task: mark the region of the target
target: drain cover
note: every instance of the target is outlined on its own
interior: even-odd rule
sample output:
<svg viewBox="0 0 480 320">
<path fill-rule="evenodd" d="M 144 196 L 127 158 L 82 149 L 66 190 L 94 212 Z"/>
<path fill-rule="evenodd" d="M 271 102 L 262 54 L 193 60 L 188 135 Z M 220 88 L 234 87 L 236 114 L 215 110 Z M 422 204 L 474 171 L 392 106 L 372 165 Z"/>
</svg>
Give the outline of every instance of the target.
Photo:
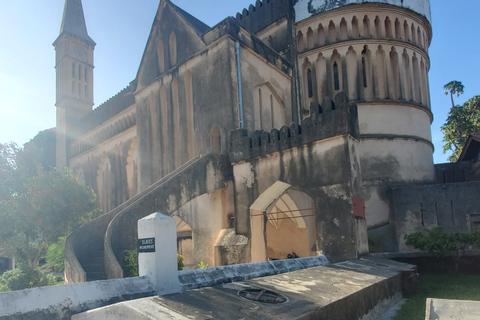
<svg viewBox="0 0 480 320">
<path fill-rule="evenodd" d="M 239 292 L 238 295 L 246 299 L 263 303 L 269 303 L 274 304 L 283 303 L 287 301 L 286 297 L 276 292 L 264 289 L 247 289 Z"/>
</svg>

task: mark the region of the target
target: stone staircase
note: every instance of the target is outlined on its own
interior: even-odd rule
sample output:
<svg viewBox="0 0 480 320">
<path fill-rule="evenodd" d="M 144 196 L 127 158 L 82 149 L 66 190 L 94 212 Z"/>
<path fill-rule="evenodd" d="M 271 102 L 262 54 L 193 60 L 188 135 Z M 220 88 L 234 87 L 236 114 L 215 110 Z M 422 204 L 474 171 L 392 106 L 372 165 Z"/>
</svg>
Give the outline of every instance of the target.
<svg viewBox="0 0 480 320">
<path fill-rule="evenodd" d="M 104 250 L 94 252 L 94 255 L 86 257 L 80 262 L 83 268 L 86 273 L 86 281 L 93 281 L 106 279 L 105 269 L 104 262 Z"/>
</svg>

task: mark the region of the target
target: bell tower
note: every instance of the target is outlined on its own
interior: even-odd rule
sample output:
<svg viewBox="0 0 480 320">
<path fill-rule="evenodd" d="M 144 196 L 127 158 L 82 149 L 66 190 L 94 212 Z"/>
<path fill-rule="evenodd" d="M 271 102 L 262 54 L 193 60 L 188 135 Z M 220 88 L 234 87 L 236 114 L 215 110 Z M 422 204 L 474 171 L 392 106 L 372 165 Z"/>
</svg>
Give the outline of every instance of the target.
<svg viewBox="0 0 480 320">
<path fill-rule="evenodd" d="M 93 104 L 93 87 L 94 51 L 96 43 L 88 36 L 81 0 L 65 0 L 65 4 L 60 33 L 58 37 L 53 44 L 56 54 L 56 124 L 56 155 L 57 165 L 67 165 L 67 146 L 69 142 L 76 137 L 76 122 L 92 110 Z"/>
</svg>

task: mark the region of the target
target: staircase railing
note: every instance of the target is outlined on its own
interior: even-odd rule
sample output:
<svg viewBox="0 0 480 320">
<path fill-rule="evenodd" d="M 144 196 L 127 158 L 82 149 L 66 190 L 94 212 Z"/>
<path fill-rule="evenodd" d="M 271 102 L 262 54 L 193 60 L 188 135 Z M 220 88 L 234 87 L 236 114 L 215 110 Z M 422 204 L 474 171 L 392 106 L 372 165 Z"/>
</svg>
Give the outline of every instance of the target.
<svg viewBox="0 0 480 320">
<path fill-rule="evenodd" d="M 161 185 L 193 164 L 210 154 L 210 152 L 202 157 L 198 157 L 193 158 L 175 170 L 165 176 L 147 188 L 110 211 L 77 229 L 67 239 L 65 249 L 65 279 L 66 283 L 71 283 L 86 282 L 87 276 L 85 271 L 82 266 L 79 255 L 79 252 L 84 255 L 88 255 L 87 251 L 102 250 L 105 242 L 105 237 L 108 226 L 114 217 L 121 212 L 135 205 L 139 200 L 148 195 Z"/>
</svg>

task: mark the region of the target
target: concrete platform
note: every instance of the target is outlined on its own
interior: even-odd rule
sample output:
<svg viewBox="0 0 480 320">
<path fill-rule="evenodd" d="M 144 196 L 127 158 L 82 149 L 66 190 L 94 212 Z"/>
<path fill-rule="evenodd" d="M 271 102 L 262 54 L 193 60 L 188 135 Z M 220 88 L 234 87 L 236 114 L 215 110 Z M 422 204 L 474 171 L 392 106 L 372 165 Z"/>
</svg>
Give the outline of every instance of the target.
<svg viewBox="0 0 480 320">
<path fill-rule="evenodd" d="M 317 267 L 281 274 L 187 291 L 187 292 L 141 299 L 116 304 L 72 316 L 72 320 L 103 319 L 244 319 L 300 319 L 304 320 L 311 319 L 376 319 L 391 306 L 402 298 L 402 280 L 407 278 L 401 274 L 415 274 L 415 266 L 382 259 L 368 257 L 327 266 Z M 284 303 L 267 303 L 249 300 L 240 296 L 239 291 L 253 289 L 268 290 L 266 293 L 261 291 L 248 294 L 253 298 L 267 297 L 267 300 L 274 297 L 268 295 L 271 290 L 285 298 Z"/>
</svg>

